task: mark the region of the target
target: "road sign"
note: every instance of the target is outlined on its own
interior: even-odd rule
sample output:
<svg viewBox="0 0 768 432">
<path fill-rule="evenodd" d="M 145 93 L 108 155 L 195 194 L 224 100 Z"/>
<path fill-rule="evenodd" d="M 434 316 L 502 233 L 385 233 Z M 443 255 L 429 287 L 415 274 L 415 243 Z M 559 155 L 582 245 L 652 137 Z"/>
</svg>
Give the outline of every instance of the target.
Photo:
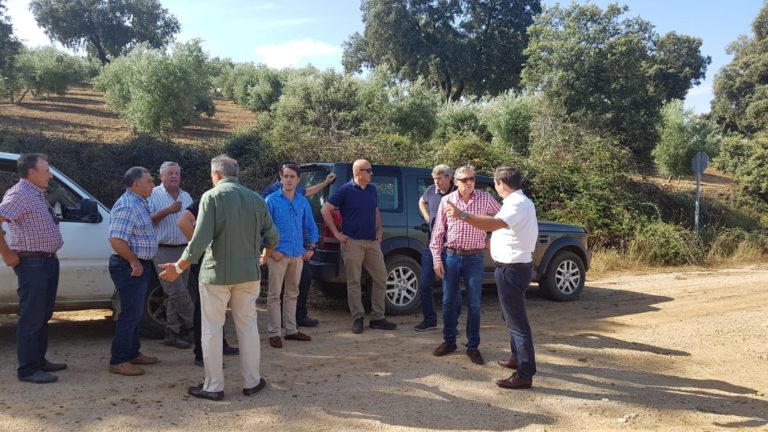
<svg viewBox="0 0 768 432">
<path fill-rule="evenodd" d="M 692 158 L 692 169 L 694 173 L 699 174 L 703 172 L 707 168 L 709 161 L 708 155 L 704 152 L 699 152 Z"/>
</svg>

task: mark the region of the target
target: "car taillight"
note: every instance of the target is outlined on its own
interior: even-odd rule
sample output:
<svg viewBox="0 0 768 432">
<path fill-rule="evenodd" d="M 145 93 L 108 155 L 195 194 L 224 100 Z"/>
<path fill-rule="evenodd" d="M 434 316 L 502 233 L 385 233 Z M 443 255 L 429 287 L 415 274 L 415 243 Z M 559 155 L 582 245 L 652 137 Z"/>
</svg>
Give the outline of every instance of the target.
<svg viewBox="0 0 768 432">
<path fill-rule="evenodd" d="M 340 251 L 340 245 L 339 241 L 335 238 L 331 230 L 326 226 L 324 226 L 320 237 L 319 248 L 325 250 L 336 251 Z M 331 213 L 332 218 L 335 225 L 336 225 L 337 229 L 341 229 L 342 217 L 340 212 L 338 209 L 334 209 Z"/>
</svg>

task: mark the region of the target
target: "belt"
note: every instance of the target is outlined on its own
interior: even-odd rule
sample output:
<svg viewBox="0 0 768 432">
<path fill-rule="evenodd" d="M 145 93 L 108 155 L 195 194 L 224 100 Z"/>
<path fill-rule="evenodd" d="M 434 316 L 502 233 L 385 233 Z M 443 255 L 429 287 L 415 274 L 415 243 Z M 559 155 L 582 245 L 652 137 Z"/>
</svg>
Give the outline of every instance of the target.
<svg viewBox="0 0 768 432">
<path fill-rule="evenodd" d="M 531 268 L 532 264 L 532 262 L 524 263 L 503 263 L 494 261 L 494 263 L 495 267 L 502 268 Z"/>
<path fill-rule="evenodd" d="M 29 251 L 16 251 L 17 255 L 20 257 L 40 257 L 53 258 L 57 258 L 57 256 L 56 252 L 51 252 Z"/>
<path fill-rule="evenodd" d="M 446 248 L 447 253 L 460 256 L 466 256 L 479 254 L 485 252 L 485 249 L 460 249 Z"/>
<path fill-rule="evenodd" d="M 159 244 L 158 246 L 162 248 L 179 248 L 186 247 L 187 245 L 186 243 L 184 244 L 173 245 L 169 244 Z"/>
<path fill-rule="evenodd" d="M 150 260 L 138 258 L 139 261 L 143 264 L 152 264 L 152 260 Z M 124 261 L 124 262 L 128 263 L 128 260 L 127 260 L 121 256 L 113 253 L 111 256 L 119 259 Z"/>
</svg>

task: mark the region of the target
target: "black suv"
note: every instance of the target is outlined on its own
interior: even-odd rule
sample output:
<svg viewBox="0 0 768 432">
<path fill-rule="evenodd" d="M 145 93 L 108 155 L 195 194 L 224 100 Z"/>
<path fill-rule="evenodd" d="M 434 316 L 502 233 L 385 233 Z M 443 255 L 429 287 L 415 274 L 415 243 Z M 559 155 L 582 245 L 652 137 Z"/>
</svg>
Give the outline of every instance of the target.
<svg viewBox="0 0 768 432">
<path fill-rule="evenodd" d="M 414 312 L 420 304 L 419 281 L 421 256 L 428 237 L 428 228 L 419 212 L 418 201 L 427 187 L 433 183 L 430 169 L 379 165 L 373 165 L 372 183 L 376 185 L 384 232 L 381 246 L 385 259 L 388 275 L 386 293 L 386 313 L 395 315 Z M 587 249 L 585 229 L 577 226 L 539 221 L 539 240 L 534 255 L 533 279 L 538 282 L 545 296 L 558 301 L 568 301 L 577 299 L 582 291 L 591 255 Z M 352 178 L 352 165 L 348 163 L 315 163 L 301 165 L 301 183 L 304 187 L 321 182 L 331 171 L 337 175 L 336 181 L 322 191 L 309 198 L 320 233 L 317 251 L 309 262 L 310 269 L 321 290 L 334 293 L 344 292 L 345 278 L 339 243 L 324 225 L 319 209 L 339 186 Z M 498 199 L 491 177 L 477 176 L 476 189 L 487 191 Z M 495 283 L 490 253 L 486 255 L 485 283 Z M 340 227 L 340 215 L 335 211 L 334 218 Z"/>
</svg>

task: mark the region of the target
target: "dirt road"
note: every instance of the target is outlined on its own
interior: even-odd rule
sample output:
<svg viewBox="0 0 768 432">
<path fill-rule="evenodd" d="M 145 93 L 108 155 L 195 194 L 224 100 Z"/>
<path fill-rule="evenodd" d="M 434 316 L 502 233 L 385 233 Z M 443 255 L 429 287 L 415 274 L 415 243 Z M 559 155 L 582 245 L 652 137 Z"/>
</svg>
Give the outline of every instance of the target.
<svg viewBox="0 0 768 432">
<path fill-rule="evenodd" d="M 281 351 L 262 343 L 262 372 L 270 385 L 253 399 L 241 395 L 238 357 L 227 357 L 225 401 L 217 403 L 187 397 L 186 388 L 201 381 L 202 369 L 193 365 L 191 351 L 165 347 L 152 340 L 144 340 L 142 351 L 161 358 L 161 364 L 147 367 L 149 373 L 140 377 L 120 377 L 107 372 L 112 325 L 102 312 L 57 314 L 51 328 L 49 359 L 70 364 L 56 385 L 31 385 L 15 380 L 14 316 L 0 316 L 0 373 L 3 385 L 0 395 L 0 431 L 86 431 L 305 430 L 309 431 L 476 430 L 584 431 L 623 430 L 715 431 L 733 429 L 768 430 L 768 269 L 749 268 L 733 270 L 699 271 L 608 277 L 588 282 L 580 302 L 556 303 L 540 298 L 535 287 L 529 294 L 529 313 L 534 330 L 539 371 L 531 391 L 504 391 L 493 383 L 508 374 L 492 361 L 508 355 L 508 340 L 493 291 L 484 294 L 480 349 L 488 364 L 477 367 L 461 352 L 439 359 L 430 354 L 442 339 L 439 332 L 417 333 L 412 330 L 420 316 L 393 317 L 401 328 L 391 333 L 366 329 L 362 335 L 352 335 L 344 301 L 313 297 L 313 315 L 322 320 L 319 328 L 306 330 L 314 339 L 311 343 L 287 342 Z M 265 325 L 265 313 L 260 313 L 260 323 Z"/>
</svg>

